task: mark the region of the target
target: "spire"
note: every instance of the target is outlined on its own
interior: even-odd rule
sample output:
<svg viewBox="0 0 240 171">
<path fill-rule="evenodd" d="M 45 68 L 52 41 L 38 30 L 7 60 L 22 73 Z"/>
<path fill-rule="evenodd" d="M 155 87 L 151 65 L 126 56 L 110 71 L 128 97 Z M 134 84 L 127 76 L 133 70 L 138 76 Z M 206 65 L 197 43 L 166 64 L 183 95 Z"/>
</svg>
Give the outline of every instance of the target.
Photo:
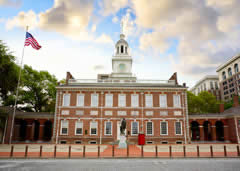
<svg viewBox="0 0 240 171">
<path fill-rule="evenodd" d="M 120 24 L 121 30 L 120 35 L 120 39 L 124 39 L 125 37 L 124 32 L 123 34 L 123 30 L 124 24 L 122 20 L 121 22 L 121 26 Z"/>
</svg>

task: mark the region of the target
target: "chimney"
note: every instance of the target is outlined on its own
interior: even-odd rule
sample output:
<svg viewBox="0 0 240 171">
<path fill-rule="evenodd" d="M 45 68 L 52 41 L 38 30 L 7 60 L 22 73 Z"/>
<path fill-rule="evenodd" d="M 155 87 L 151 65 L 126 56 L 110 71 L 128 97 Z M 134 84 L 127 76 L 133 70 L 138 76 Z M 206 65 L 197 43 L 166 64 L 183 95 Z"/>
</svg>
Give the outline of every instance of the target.
<svg viewBox="0 0 240 171">
<path fill-rule="evenodd" d="M 175 80 L 175 82 L 178 86 L 177 76 L 177 72 L 175 72 L 170 78 L 169 80 Z"/>
<path fill-rule="evenodd" d="M 233 107 L 238 107 L 239 105 L 239 97 L 236 95 L 234 95 L 233 98 Z"/>
<path fill-rule="evenodd" d="M 222 103 L 220 104 L 219 105 L 219 112 L 222 113 L 224 112 L 224 104 Z"/>
<path fill-rule="evenodd" d="M 74 78 L 70 72 L 67 72 L 66 79 L 66 85 L 68 85 L 69 78 L 70 79 L 74 79 Z"/>
</svg>

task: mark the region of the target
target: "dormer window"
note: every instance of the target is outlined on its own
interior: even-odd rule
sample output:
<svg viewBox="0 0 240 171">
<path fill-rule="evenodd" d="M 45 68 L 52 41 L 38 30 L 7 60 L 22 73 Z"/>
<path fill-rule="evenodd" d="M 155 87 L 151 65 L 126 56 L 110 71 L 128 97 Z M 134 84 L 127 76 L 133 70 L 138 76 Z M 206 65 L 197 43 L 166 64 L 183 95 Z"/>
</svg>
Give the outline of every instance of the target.
<svg viewBox="0 0 240 171">
<path fill-rule="evenodd" d="M 125 46 L 121 45 L 121 53 L 124 53 L 124 47 Z"/>
</svg>

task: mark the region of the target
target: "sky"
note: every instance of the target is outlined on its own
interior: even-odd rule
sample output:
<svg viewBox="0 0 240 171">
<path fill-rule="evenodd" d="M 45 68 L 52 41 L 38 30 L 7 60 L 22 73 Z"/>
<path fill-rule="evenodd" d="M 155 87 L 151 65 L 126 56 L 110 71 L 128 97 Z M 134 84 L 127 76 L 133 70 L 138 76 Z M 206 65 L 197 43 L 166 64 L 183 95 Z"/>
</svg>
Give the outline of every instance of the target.
<svg viewBox="0 0 240 171">
<path fill-rule="evenodd" d="M 240 54 L 240 48 L 239 44 L 240 36 L 240 24 L 239 20 L 240 12 L 240 0 L 234 0 L 117 0 L 43 0 L 39 1 L 33 0 L 0 0 L 0 39 L 8 46 L 10 50 L 17 59 L 20 64 L 25 37 L 26 26 L 29 25 L 29 31 L 43 48 L 38 51 L 30 47 L 25 47 L 23 63 L 29 65 L 38 70 L 46 70 L 57 77 L 59 80 L 65 78 L 67 71 L 71 72 L 74 77 L 80 79 L 96 79 L 98 73 L 111 73 L 111 59 L 114 54 L 115 44 L 119 39 L 121 31 L 121 22 L 123 25 L 123 31 L 129 44 L 133 61 L 133 73 L 140 79 L 146 79 L 167 80 L 174 72 L 178 72 L 178 79 L 181 84 L 185 82 L 188 87 L 192 87 L 200 79 L 206 75 L 215 75 L 217 67 L 232 57 L 236 55 Z"/>
</svg>

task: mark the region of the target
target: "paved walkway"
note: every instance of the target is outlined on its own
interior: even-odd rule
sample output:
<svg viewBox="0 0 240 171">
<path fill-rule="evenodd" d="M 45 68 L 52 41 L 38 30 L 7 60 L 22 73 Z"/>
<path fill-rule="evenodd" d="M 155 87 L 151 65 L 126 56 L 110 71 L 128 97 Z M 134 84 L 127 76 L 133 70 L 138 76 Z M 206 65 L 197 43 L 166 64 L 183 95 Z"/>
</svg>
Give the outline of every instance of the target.
<svg viewBox="0 0 240 171">
<path fill-rule="evenodd" d="M 27 160 L 21 159 L 16 159 L 0 160 L 0 171 L 4 170 L 9 171 L 68 171 L 66 170 L 75 171 L 128 171 L 132 170 L 137 171 L 195 171 L 240 171 L 240 159 L 234 158 L 236 159 L 152 159 L 148 159 L 64 159 L 31 159 Z"/>
</svg>

